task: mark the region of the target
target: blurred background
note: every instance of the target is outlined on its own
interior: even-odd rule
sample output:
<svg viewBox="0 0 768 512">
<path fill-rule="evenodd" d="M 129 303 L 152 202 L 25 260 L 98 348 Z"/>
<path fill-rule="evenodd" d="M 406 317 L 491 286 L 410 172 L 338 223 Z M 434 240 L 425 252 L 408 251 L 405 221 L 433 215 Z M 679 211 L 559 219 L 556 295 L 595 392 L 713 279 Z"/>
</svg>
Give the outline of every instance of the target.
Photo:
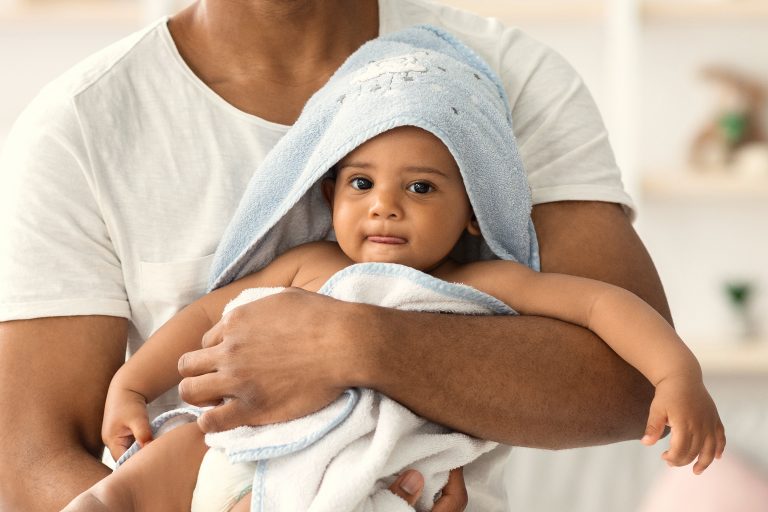
<svg viewBox="0 0 768 512">
<path fill-rule="evenodd" d="M 510 461 L 507 476 L 513 511 L 658 512 L 681 510 L 744 512 L 768 511 L 768 103 L 768 0 L 444 0 L 448 4 L 503 20 L 507 25 L 519 27 L 564 55 L 585 79 L 604 117 L 623 173 L 625 185 L 637 203 L 636 227 L 653 257 L 666 289 L 678 330 L 701 360 L 707 383 L 720 408 L 729 441 L 727 456 L 700 477 L 692 477 L 690 469 L 668 470 L 659 457 L 669 440 L 649 449 L 634 441 L 605 447 L 552 452 L 517 448 Z M 84 57 L 161 16 L 185 6 L 186 0 L 0 0 L 0 145 L 21 111 L 42 86 Z"/>
</svg>

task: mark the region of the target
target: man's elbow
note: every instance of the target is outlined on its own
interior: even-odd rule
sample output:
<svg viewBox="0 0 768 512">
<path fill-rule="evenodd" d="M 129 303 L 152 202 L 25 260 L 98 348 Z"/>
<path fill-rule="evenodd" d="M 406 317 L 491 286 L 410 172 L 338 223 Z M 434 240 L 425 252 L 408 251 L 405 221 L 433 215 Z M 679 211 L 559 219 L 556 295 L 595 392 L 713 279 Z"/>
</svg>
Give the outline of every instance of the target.
<svg viewBox="0 0 768 512">
<path fill-rule="evenodd" d="M 616 419 L 617 437 L 616 441 L 639 440 L 644 434 L 647 424 L 651 402 L 654 396 L 654 386 L 638 371 L 631 369 L 630 374 L 627 378 L 624 396 L 627 398 L 623 401 L 624 407 L 620 409 L 620 414 Z"/>
<path fill-rule="evenodd" d="M 100 479 L 109 474 L 110 470 L 81 445 L 74 446 L 59 442 L 50 445 L 42 442 L 29 443 L 32 436 L 27 435 L 19 439 L 9 439 L 10 436 L 5 436 L 0 447 L 0 511 L 31 511 L 60 510 L 75 496 Z"/>
<path fill-rule="evenodd" d="M 0 511 L 12 511 L 42 510 L 39 501 L 39 496 L 35 497 L 35 482 L 41 481 L 41 474 L 42 466 L 35 467 L 32 461 L 37 458 L 33 450 L 29 450 L 26 456 L 20 453 L 9 454 L 6 450 L 0 450 Z"/>
<path fill-rule="evenodd" d="M 645 377 L 628 364 L 624 373 L 614 373 L 612 383 L 595 392 L 590 399 L 595 403 L 599 403 L 600 407 L 588 406 L 593 416 L 589 418 L 581 416 L 584 422 L 577 427 L 578 433 L 575 438 L 576 444 L 569 446 L 559 446 L 554 449 L 594 446 L 641 439 L 645 431 L 651 403 L 654 395 L 654 387 Z M 599 417 L 593 415 L 599 411 Z"/>
</svg>

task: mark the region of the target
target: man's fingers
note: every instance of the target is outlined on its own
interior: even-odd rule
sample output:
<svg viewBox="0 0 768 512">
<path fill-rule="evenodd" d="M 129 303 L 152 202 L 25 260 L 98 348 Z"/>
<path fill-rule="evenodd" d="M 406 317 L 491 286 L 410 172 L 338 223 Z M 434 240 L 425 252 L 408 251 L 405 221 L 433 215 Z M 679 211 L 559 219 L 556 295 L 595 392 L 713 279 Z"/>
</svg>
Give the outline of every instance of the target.
<svg viewBox="0 0 768 512">
<path fill-rule="evenodd" d="M 197 420 L 198 425 L 201 430 L 206 433 L 218 432 L 234 428 L 243 424 L 236 419 L 244 417 L 240 410 L 241 402 L 237 400 L 230 400 L 210 410 L 204 412 Z"/>
<path fill-rule="evenodd" d="M 446 485 L 442 490 L 441 496 L 436 502 L 431 512 L 461 512 L 465 510 L 468 502 L 468 497 L 463 475 L 463 466 L 450 471 L 448 481 Z"/>
<path fill-rule="evenodd" d="M 194 377 L 200 375 L 208 374 L 216 371 L 219 358 L 218 351 L 213 347 L 208 349 L 202 349 L 183 354 L 178 360 L 177 367 L 179 374 L 183 377 Z"/>
<path fill-rule="evenodd" d="M 204 334 L 201 343 L 201 348 L 207 348 L 212 347 L 219 344 L 223 339 L 223 334 L 224 322 L 220 320 L 209 330 Z"/>
<path fill-rule="evenodd" d="M 413 506 L 419 498 L 424 484 L 423 476 L 418 471 L 412 470 L 408 470 L 399 475 L 397 479 L 389 486 L 389 490 L 404 500 L 410 505 Z"/>
<path fill-rule="evenodd" d="M 187 403 L 202 407 L 209 405 L 218 405 L 226 395 L 225 393 L 228 388 L 225 385 L 225 380 L 220 373 L 206 373 L 201 375 L 183 378 L 179 384 L 178 389 L 180 397 Z"/>
</svg>

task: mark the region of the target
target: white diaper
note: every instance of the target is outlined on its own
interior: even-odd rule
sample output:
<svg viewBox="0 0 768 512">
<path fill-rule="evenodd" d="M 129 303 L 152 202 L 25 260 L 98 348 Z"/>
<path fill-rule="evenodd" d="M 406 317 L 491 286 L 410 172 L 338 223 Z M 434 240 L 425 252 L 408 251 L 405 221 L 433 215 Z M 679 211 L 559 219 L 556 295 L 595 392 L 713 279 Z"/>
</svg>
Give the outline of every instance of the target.
<svg viewBox="0 0 768 512">
<path fill-rule="evenodd" d="M 250 492 L 257 464 L 256 462 L 230 463 L 223 451 L 216 449 L 209 449 L 206 453 L 201 464 L 195 489 L 192 496 L 191 512 L 229 512 L 235 504 Z"/>
</svg>

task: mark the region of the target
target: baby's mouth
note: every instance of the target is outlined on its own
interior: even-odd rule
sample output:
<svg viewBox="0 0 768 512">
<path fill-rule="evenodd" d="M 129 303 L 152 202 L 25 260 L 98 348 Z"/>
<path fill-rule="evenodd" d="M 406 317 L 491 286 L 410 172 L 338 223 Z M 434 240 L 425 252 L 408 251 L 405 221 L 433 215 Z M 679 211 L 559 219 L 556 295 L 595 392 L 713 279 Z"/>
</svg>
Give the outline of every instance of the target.
<svg viewBox="0 0 768 512">
<path fill-rule="evenodd" d="M 388 244 L 395 245 L 408 243 L 406 239 L 400 237 L 390 236 L 374 235 L 370 235 L 365 238 L 369 241 L 375 243 Z"/>
</svg>

